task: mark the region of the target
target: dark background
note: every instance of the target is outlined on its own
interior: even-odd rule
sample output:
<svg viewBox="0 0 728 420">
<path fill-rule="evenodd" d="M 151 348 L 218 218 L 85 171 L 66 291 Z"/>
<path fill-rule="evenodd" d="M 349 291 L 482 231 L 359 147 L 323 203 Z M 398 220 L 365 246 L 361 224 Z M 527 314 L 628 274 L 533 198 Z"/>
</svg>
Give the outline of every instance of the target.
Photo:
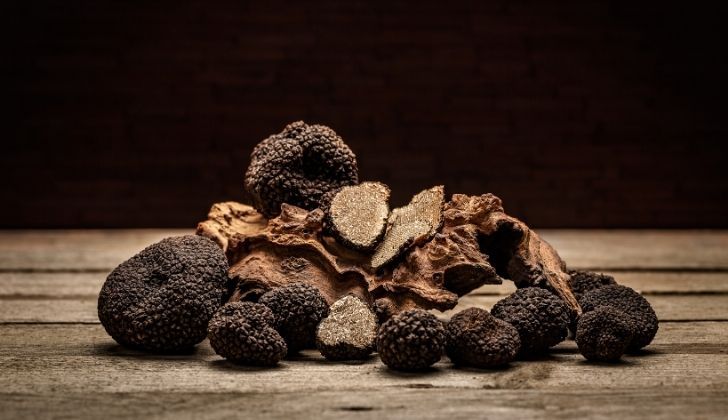
<svg viewBox="0 0 728 420">
<path fill-rule="evenodd" d="M 85 1 L 6 1 L 2 2 L 4 127 L 2 133 L 0 227 L 194 227 L 214 201 L 242 199 L 242 179 L 253 145 L 297 119 L 331 125 L 357 153 L 363 180 L 381 180 L 391 186 L 396 204 L 405 203 L 414 192 L 443 182 L 450 192 L 492 192 L 504 199 L 507 211 L 536 227 L 728 227 L 728 178 L 725 174 L 728 125 L 726 114 L 727 75 L 725 10 L 694 2 L 635 1 L 497 2 L 290 2 L 122 2 L 93 0 Z"/>
</svg>

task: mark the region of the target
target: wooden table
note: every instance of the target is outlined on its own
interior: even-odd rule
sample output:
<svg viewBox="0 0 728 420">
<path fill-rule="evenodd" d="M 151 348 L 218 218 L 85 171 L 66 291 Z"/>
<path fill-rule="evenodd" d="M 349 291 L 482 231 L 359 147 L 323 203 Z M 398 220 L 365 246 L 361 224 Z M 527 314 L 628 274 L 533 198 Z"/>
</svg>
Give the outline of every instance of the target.
<svg viewBox="0 0 728 420">
<path fill-rule="evenodd" d="M 536 361 L 514 363 L 510 368 L 490 371 L 455 369 L 444 359 L 433 371 L 421 374 L 399 373 L 386 369 L 376 357 L 361 363 L 330 363 L 311 350 L 273 370 L 234 366 L 217 357 L 205 341 L 192 356 L 162 356 L 145 354 L 120 347 L 102 330 L 96 315 L 96 296 L 107 273 L 116 265 L 157 239 L 186 231 L 126 230 L 118 231 L 0 231 L 0 412 L 3 418 L 143 418 L 308 417 L 425 418 L 542 417 L 579 418 L 607 417 L 620 418 L 727 418 L 728 409 L 728 232 L 684 231 L 541 231 L 572 267 L 600 270 L 616 275 L 618 281 L 643 292 L 657 312 L 662 324 L 655 340 L 645 355 L 627 357 L 618 365 L 588 363 L 578 353 L 572 340 L 560 344 L 549 357 Z M 475 305 L 488 308 L 513 288 L 509 285 L 487 286 L 462 299 L 458 309 Z"/>
</svg>

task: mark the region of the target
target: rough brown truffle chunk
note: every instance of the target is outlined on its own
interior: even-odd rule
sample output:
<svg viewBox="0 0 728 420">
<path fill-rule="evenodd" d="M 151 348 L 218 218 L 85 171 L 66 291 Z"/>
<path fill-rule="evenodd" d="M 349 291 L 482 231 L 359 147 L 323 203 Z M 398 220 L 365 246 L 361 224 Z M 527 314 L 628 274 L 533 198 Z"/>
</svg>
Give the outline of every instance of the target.
<svg viewBox="0 0 728 420">
<path fill-rule="evenodd" d="M 365 359 L 374 351 L 375 341 L 378 325 L 376 317 L 368 305 L 357 297 L 349 295 L 338 300 L 331 306 L 329 315 L 319 324 L 316 334 L 316 346 L 323 356 L 330 360 L 348 360 Z"/>
<path fill-rule="evenodd" d="M 619 359 L 626 351 L 633 339 L 636 328 L 633 320 L 623 312 L 612 307 L 601 306 L 592 311 L 585 312 L 578 321 L 575 340 L 581 354 L 587 359 L 597 361 L 614 361 Z"/>
<path fill-rule="evenodd" d="M 514 327 L 506 322 L 492 316 L 485 310 L 478 308 L 470 308 L 460 312 L 451 318 L 446 327 L 447 338 L 446 353 L 453 363 L 457 365 L 485 368 L 500 366 L 515 360 L 520 347 L 520 340 L 518 332 Z"/>
<path fill-rule="evenodd" d="M 441 359 L 446 339 L 445 330 L 442 323 L 433 315 L 423 310 L 416 309 L 405 311 L 392 317 L 379 327 L 377 338 L 377 350 L 383 363 L 392 369 L 408 371 L 413 371 L 426 369 Z"/>
<path fill-rule="evenodd" d="M 376 182 L 365 182 L 357 185 L 343 187 L 334 194 L 327 206 L 327 230 L 344 245 L 362 251 L 371 251 L 383 236 L 389 214 L 389 207 L 388 203 L 390 191 L 386 185 Z"/>
</svg>

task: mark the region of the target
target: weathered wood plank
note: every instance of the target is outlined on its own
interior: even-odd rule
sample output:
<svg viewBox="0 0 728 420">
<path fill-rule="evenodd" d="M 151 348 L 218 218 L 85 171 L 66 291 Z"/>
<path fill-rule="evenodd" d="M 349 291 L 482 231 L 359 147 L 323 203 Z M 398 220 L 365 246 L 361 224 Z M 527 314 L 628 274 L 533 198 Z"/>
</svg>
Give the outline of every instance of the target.
<svg viewBox="0 0 728 420">
<path fill-rule="evenodd" d="M 64 298 L 75 297 L 93 297 L 97 296 L 107 276 L 106 272 L 96 272 L 90 273 L 76 272 L 42 273 L 12 272 L 10 273 L 0 273 L 0 300 L 9 298 L 32 297 Z"/>
<path fill-rule="evenodd" d="M 553 418 L 561 419 L 612 418 L 626 419 L 723 418 L 728 410 L 728 390 L 666 390 L 642 389 L 630 390 L 610 389 L 594 391 L 540 390 L 443 389 L 395 388 L 386 387 L 378 390 L 344 391 L 317 391 L 301 390 L 286 392 L 217 392 L 175 393 L 164 392 L 140 393 L 76 393 L 60 392 L 37 394 L 5 394 L 0 402 L 0 411 L 11 419 L 72 418 L 86 419 L 147 418 L 183 420 L 190 419 L 266 418 L 271 419 L 310 418 L 323 419 L 358 418 L 397 419 L 439 419 L 506 418 L 530 419 Z"/>
<path fill-rule="evenodd" d="M 98 322 L 97 316 L 96 295 L 58 299 L 20 297 L 0 300 L 0 323 L 15 322 L 85 322 Z M 699 295 L 646 295 L 661 321 L 716 320 L 728 320 L 728 294 L 713 294 Z M 474 306 L 489 309 L 499 300 L 504 297 L 497 295 L 468 295 L 461 298 L 457 307 L 453 310 L 442 313 L 442 317 L 448 317 L 461 310 Z"/>
<path fill-rule="evenodd" d="M 728 269 L 728 231 L 657 231 L 589 230 L 538 230 L 551 243 L 572 268 L 622 269 L 629 268 L 650 269 Z M 17 270 L 95 270 L 99 271 L 110 270 L 119 263 L 148 245 L 164 237 L 192 232 L 192 227 L 188 230 L 99 230 L 69 231 L 0 231 L 0 269 L 4 271 Z"/>
</svg>

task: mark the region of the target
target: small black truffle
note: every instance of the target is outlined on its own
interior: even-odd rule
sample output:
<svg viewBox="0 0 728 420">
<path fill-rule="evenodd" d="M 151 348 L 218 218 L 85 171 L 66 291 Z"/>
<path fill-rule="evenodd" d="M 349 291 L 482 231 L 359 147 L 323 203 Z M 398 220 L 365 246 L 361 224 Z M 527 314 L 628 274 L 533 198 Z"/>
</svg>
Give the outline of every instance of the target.
<svg viewBox="0 0 728 420">
<path fill-rule="evenodd" d="M 561 299 L 552 293 L 544 289 L 536 287 L 529 287 L 520 289 L 495 304 L 491 311 L 492 315 L 511 324 L 518 330 L 521 342 L 519 356 L 526 358 L 534 357 L 547 352 L 549 348 L 563 341 L 567 336 L 570 319 L 570 310 Z"/>
<path fill-rule="evenodd" d="M 289 124 L 281 133 L 272 135 L 258 144 L 251 153 L 251 162 L 245 174 L 245 189 L 252 199 L 254 207 L 266 217 L 271 218 L 279 215 L 281 203 L 287 203 L 310 211 L 321 206 L 321 199 L 324 194 L 339 187 L 358 184 L 358 169 L 355 155 L 339 136 L 331 128 L 321 125 L 308 125 L 301 121 Z"/>
<path fill-rule="evenodd" d="M 315 333 L 318 325 L 329 313 L 329 305 L 316 287 L 306 283 L 299 282 L 289 284 L 272 290 L 262 295 L 258 302 L 267 306 L 272 310 L 275 318 L 274 326 L 284 339 L 288 347 L 289 355 L 305 348 L 312 348 L 315 344 Z"/>
<path fill-rule="evenodd" d="M 478 308 L 470 308 L 460 312 L 451 318 L 446 327 L 447 338 L 446 353 L 453 363 L 457 365 L 485 368 L 500 366 L 509 363 L 515 359 L 520 347 L 520 340 L 518 332 L 511 324 L 494 317 L 485 310 Z"/>
<path fill-rule="evenodd" d="M 634 335 L 635 327 L 632 319 L 621 311 L 609 306 L 600 306 L 594 310 L 584 313 L 578 321 L 575 340 L 580 352 L 586 359 L 596 361 L 616 361 L 623 355 L 632 341 Z"/>
<path fill-rule="evenodd" d="M 374 249 L 384 234 L 389 212 L 389 201 L 390 190 L 386 185 L 376 182 L 364 182 L 358 185 L 342 187 L 329 197 L 324 198 L 326 210 L 326 226 L 327 232 L 334 236 L 340 243 L 355 250 L 367 252 Z"/>
<path fill-rule="evenodd" d="M 635 328 L 634 337 L 627 349 L 628 352 L 634 352 L 650 344 L 656 335 L 659 325 L 657 317 L 653 309 L 647 300 L 641 295 L 629 287 L 618 285 L 610 285 L 592 290 L 584 294 L 580 302 L 583 311 L 586 312 L 592 311 L 602 306 L 608 306 L 616 308 L 631 318 Z"/>
<path fill-rule="evenodd" d="M 119 343 L 125 346 L 156 352 L 171 352 L 185 350 L 204 340 L 209 320 L 221 305 L 227 279 L 228 263 L 220 247 L 211 240 L 200 236 L 189 235 L 165 239 L 146 248 L 114 269 L 107 278 L 101 290 L 98 301 L 98 316 L 106 331 Z"/>
<path fill-rule="evenodd" d="M 376 337 L 377 350 L 383 363 L 393 369 L 407 371 L 423 370 L 429 367 L 441 359 L 446 340 L 444 324 L 433 315 L 423 310 L 414 309 L 403 312 L 392 317 L 380 326 Z"/>
<path fill-rule="evenodd" d="M 329 316 L 319 323 L 316 333 L 316 347 L 324 357 L 330 360 L 356 360 L 365 359 L 374 351 L 376 335 L 378 326 L 377 319 L 368 304 L 357 297 L 348 295 L 336 301 L 331 307 Z"/>
<path fill-rule="evenodd" d="M 578 300 L 587 292 L 594 289 L 609 285 L 613 285 L 617 284 L 614 277 L 605 274 L 588 271 L 578 270 L 569 270 L 568 273 L 570 276 L 569 285 L 576 298 Z"/>
<path fill-rule="evenodd" d="M 250 302 L 231 302 L 223 306 L 215 313 L 208 326 L 208 336 L 212 347 L 217 354 L 235 363 L 264 366 L 272 366 L 276 364 L 286 355 L 287 349 L 285 342 L 278 332 L 273 328 L 274 316 L 272 312 L 267 306 Z"/>
</svg>

